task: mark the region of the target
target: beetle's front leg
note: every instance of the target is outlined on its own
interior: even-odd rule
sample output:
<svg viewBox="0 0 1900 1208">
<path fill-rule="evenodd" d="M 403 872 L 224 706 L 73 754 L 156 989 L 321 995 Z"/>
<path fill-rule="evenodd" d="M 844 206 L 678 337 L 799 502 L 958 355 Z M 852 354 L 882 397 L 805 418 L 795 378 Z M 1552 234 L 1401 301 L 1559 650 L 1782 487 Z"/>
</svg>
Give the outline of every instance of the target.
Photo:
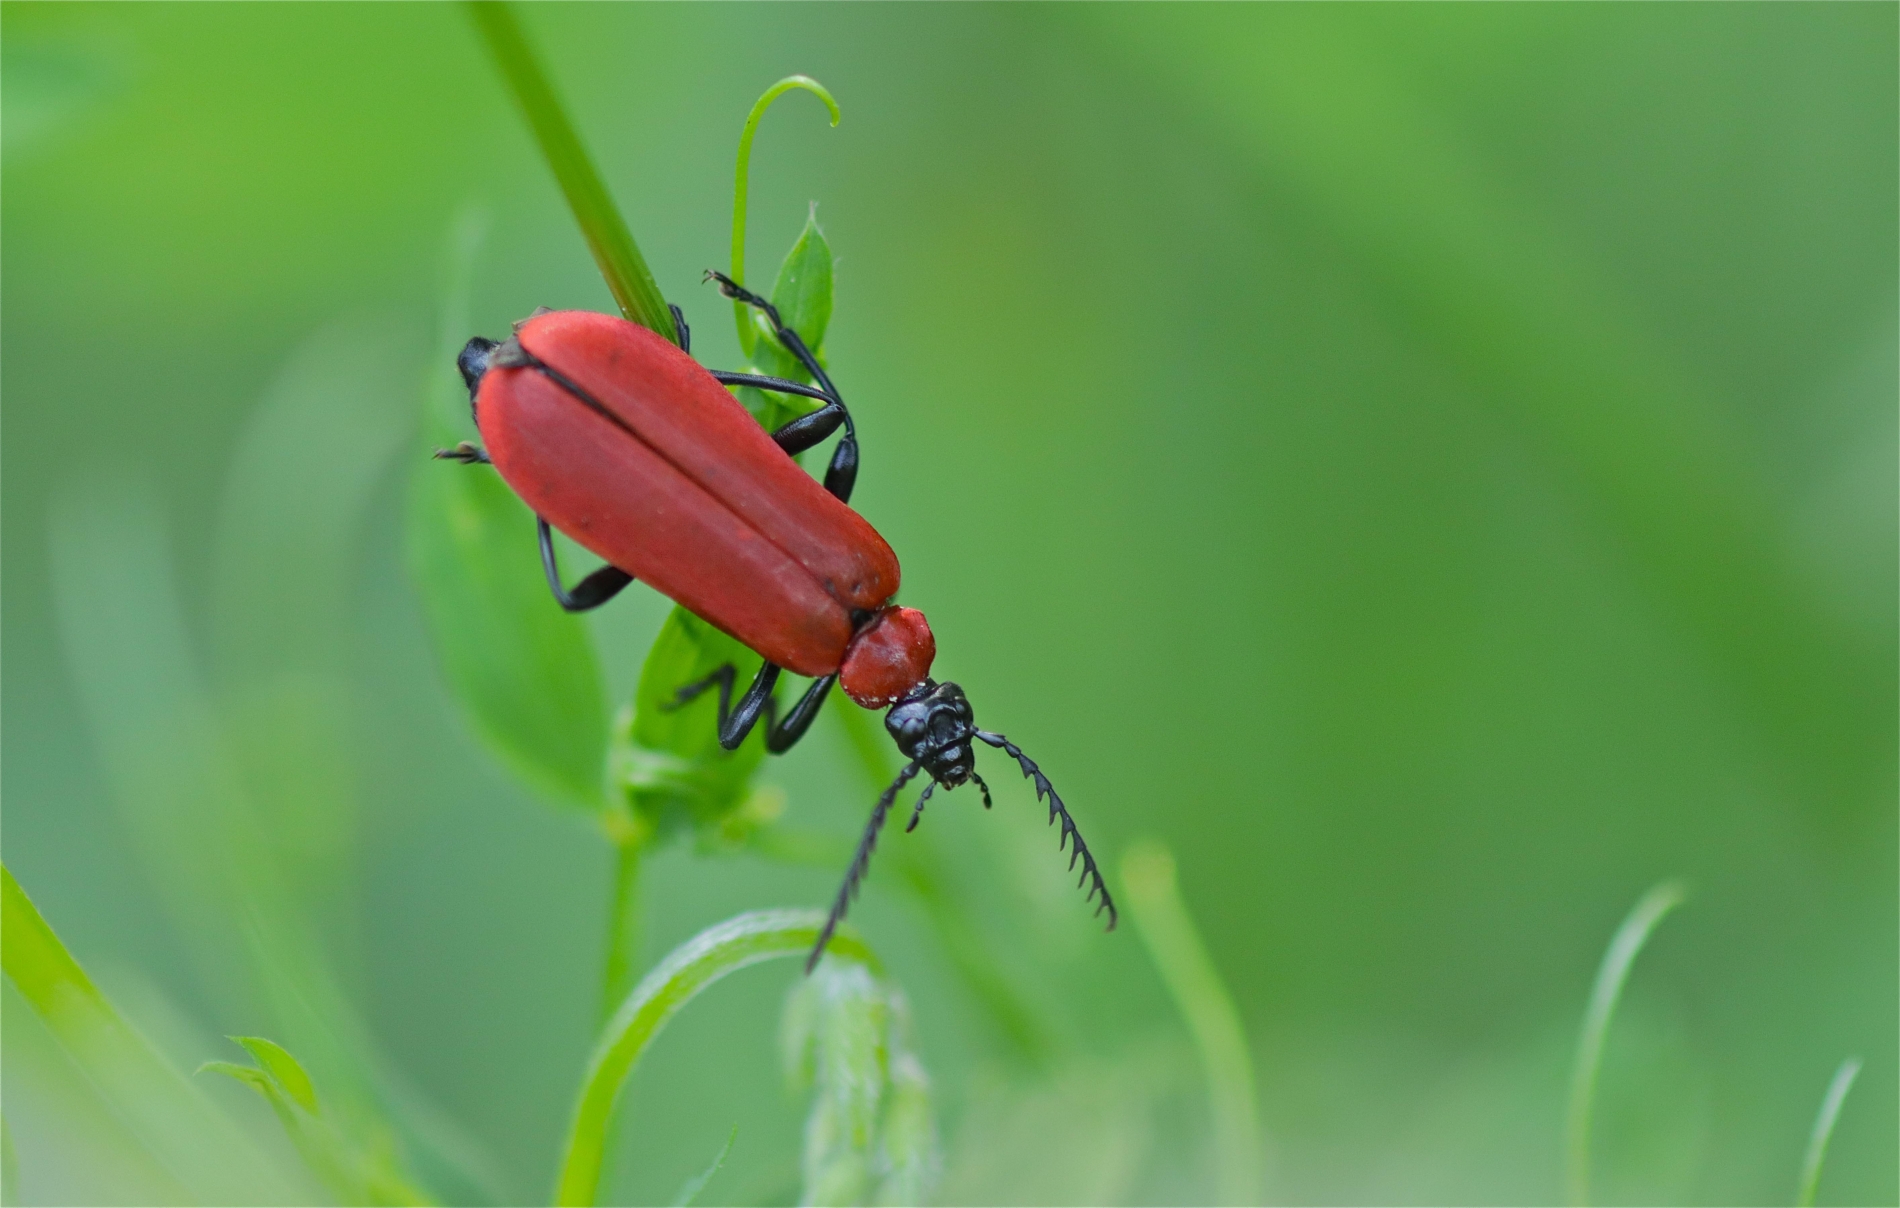
<svg viewBox="0 0 1900 1208">
<path fill-rule="evenodd" d="M 703 679 L 679 688 L 673 701 L 665 707 L 668 711 L 684 706 L 712 687 L 718 687 L 718 740 L 722 748 L 730 751 L 739 747 L 756 723 L 762 711 L 769 707 L 780 669 L 776 664 L 765 662 L 735 707 L 730 700 L 736 673 L 734 665 L 727 663 Z"/>
<path fill-rule="evenodd" d="M 802 738 L 818 714 L 837 676 L 831 674 L 813 682 L 782 718 L 778 716 L 774 691 L 780 668 L 770 663 L 763 664 L 753 683 L 735 707 L 729 698 L 737 674 L 734 665 L 727 663 L 703 679 L 678 689 L 674 700 L 665 708 L 678 709 L 712 687 L 719 687 L 718 733 L 721 746 L 729 750 L 738 748 L 763 712 L 767 722 L 766 749 L 771 754 L 783 754 Z"/>
</svg>

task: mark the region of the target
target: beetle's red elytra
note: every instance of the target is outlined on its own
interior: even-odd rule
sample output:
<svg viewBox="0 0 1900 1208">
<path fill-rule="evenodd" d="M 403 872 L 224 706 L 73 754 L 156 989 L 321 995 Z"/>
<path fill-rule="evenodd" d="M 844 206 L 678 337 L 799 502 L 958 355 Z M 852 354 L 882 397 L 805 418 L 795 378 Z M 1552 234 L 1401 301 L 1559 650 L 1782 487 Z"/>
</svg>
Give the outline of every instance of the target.
<svg viewBox="0 0 1900 1208">
<path fill-rule="evenodd" d="M 476 421 L 497 471 L 536 513 L 584 547 L 671 598 L 780 666 L 812 678 L 838 672 L 855 631 L 852 612 L 876 612 L 896 593 L 901 575 L 896 555 L 867 521 L 833 496 L 783 452 L 738 401 L 687 354 L 653 332 L 616 317 L 566 310 L 539 315 L 521 326 L 514 338 L 531 358 L 582 388 L 599 409 L 584 404 L 532 363 L 510 366 L 506 355 L 494 360 L 476 399 Z"/>
<path fill-rule="evenodd" d="M 540 311 L 504 342 L 471 339 L 458 360 L 485 447 L 466 443 L 437 456 L 492 466 L 536 514 L 543 566 L 556 602 L 572 612 L 598 607 L 637 577 L 758 653 L 765 663 L 736 703 L 730 663 L 699 682 L 677 686 L 673 708 L 717 687 L 719 742 L 735 750 L 763 716 L 767 751 L 782 754 L 805 734 L 835 682 L 862 707 L 888 710 L 884 725 L 909 762 L 877 802 L 806 969 L 813 967 L 850 903 L 898 792 L 921 771 L 930 775 L 910 818 L 914 828 L 934 790 L 976 783 L 988 808 L 990 790 L 974 769 L 977 743 L 999 748 L 1016 762 L 1061 825 L 1060 840 L 1113 929 L 1117 914 L 1098 867 L 1061 800 L 1039 766 L 1003 735 L 978 729 L 962 688 L 930 679 L 937 642 L 921 611 L 893 604 L 901 580 L 897 557 L 876 530 L 848 504 L 859 465 L 854 422 L 821 363 L 770 303 L 714 272 L 723 294 L 765 312 L 777 339 L 809 372 L 813 385 L 750 373 L 708 371 L 692 358 L 685 317 L 673 307 L 680 345 L 617 317 L 578 311 Z M 751 386 L 820 400 L 821 407 L 767 434 L 726 387 Z M 607 562 L 571 589 L 562 585 L 550 532 L 556 528 Z M 792 458 L 843 429 L 821 485 Z M 781 668 L 815 680 L 781 717 L 774 693 Z"/>
</svg>

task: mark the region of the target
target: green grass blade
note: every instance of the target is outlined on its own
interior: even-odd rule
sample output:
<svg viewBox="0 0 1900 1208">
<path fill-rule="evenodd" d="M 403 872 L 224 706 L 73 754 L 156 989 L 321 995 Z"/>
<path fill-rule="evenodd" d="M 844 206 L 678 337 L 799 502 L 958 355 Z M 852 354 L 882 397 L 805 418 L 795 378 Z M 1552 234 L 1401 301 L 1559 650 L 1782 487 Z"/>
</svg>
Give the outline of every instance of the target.
<svg viewBox="0 0 1900 1208">
<path fill-rule="evenodd" d="M 202 1203 L 293 1203 L 298 1192 L 232 1123 L 222 1116 L 130 1026 L 91 981 L 8 870 L 0 864 L 0 967 L 116 1114 L 166 1172 Z"/>
<path fill-rule="evenodd" d="M 1815 1121 L 1804 1159 L 1796 1204 L 1798 1208 L 1811 1208 L 1815 1203 L 1828 1145 L 1846 1097 L 1861 1069 L 1861 1059 L 1855 1057 L 1845 1060 L 1837 1070 L 1825 1093 Z"/>
<path fill-rule="evenodd" d="M 636 1062 L 664 1025 L 698 993 L 728 974 L 768 959 L 807 955 L 822 929 L 826 914 L 815 910 L 776 910 L 746 913 L 707 929 L 674 950 L 636 986 L 604 1029 L 589 1060 L 568 1133 L 554 1195 L 556 1205 L 590 1205 L 595 1202 L 614 1104 Z M 828 958 L 855 961 L 877 971 L 877 960 L 863 942 L 841 931 L 828 946 Z"/>
<path fill-rule="evenodd" d="M 1566 1128 L 1567 1182 L 1569 1201 L 1575 1206 L 1589 1203 L 1591 1120 L 1596 1086 L 1608 1029 L 1632 964 L 1661 920 L 1686 899 L 1686 889 L 1680 882 L 1666 881 L 1652 888 L 1631 911 L 1613 937 L 1600 966 L 1589 1001 L 1576 1054 Z"/>
<path fill-rule="evenodd" d="M 1169 850 L 1156 840 L 1144 840 L 1132 846 L 1121 861 L 1122 880 L 1138 930 L 1184 1018 L 1200 1054 L 1208 1080 L 1218 1169 L 1218 1199 L 1222 1204 L 1253 1204 L 1261 1198 L 1262 1162 L 1252 1057 L 1237 1009 L 1212 960 L 1179 893 L 1175 863 Z"/>
<path fill-rule="evenodd" d="M 722 1166 L 736 1140 L 738 1127 L 735 1123 L 726 1140 L 708 1167 L 698 1175 L 687 1180 L 682 1186 L 674 1201 L 674 1208 L 689 1208 Z"/>
<path fill-rule="evenodd" d="M 752 143 L 758 126 L 768 108 L 780 96 L 795 89 L 804 89 L 819 97 L 828 109 L 832 126 L 836 127 L 842 114 L 832 95 L 818 82 L 804 75 L 793 75 L 779 81 L 769 88 L 754 105 L 743 126 L 736 159 L 730 277 L 737 283 L 744 285 L 745 240 L 749 182 L 749 165 Z M 747 358 L 752 357 L 758 334 L 749 310 L 743 303 L 734 302 L 735 320 L 742 349 Z M 810 336 L 811 347 L 816 348 L 819 339 Z"/>
<path fill-rule="evenodd" d="M 678 342 L 672 317 L 648 267 L 526 39 L 515 12 L 499 0 L 470 3 L 467 9 L 529 124 L 537 142 L 566 199 L 613 297 L 626 318 Z"/>
</svg>

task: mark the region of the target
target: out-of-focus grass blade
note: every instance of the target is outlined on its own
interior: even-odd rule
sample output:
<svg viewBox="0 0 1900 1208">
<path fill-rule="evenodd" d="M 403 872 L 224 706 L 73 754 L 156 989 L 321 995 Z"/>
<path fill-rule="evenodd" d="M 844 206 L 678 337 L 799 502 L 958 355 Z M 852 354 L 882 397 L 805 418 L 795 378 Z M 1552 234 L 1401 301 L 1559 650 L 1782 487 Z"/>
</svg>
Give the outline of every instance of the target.
<svg viewBox="0 0 1900 1208">
<path fill-rule="evenodd" d="M 0 966 L 116 1113 L 178 1184 L 203 1203 L 297 1203 L 298 1191 L 246 1138 L 155 1052 L 102 995 L 31 902 L 8 869 L 0 865 Z"/>
<path fill-rule="evenodd" d="M 735 668 L 733 699 L 743 692 L 762 663 L 761 657 L 688 611 L 676 607 L 668 616 L 643 665 L 631 714 L 624 713 L 615 729 L 611 775 L 645 830 L 658 834 L 715 827 L 747 798 L 750 778 L 764 755 L 763 726 L 756 727 L 736 751 L 726 752 L 717 741 L 717 688 L 709 688 L 684 707 L 673 708 L 679 688 L 698 682 L 727 663 Z"/>
<path fill-rule="evenodd" d="M 1252 1057 L 1240 1016 L 1179 893 L 1174 859 L 1166 847 L 1153 839 L 1132 845 L 1122 860 L 1122 877 L 1138 929 L 1194 1039 L 1207 1077 L 1214 1129 L 1220 1203 L 1253 1204 L 1261 1197 L 1262 1162 Z"/>
<path fill-rule="evenodd" d="M 1690 640 L 1718 658 L 1759 716 L 1816 776 L 1890 779 L 1891 712 L 1865 703 L 1889 699 L 1890 658 L 1869 651 L 1825 613 L 1796 571 L 1785 533 L 1765 503 L 1776 494 L 1703 387 L 1684 374 L 1645 318 L 1631 310 L 1573 232 L 1526 207 L 1508 187 L 1509 167 L 1481 161 L 1428 100 L 1343 24 L 1316 10 L 1273 6 L 1161 12 L 1113 5 L 1082 11 L 1139 62 L 1181 90 L 1259 176 L 1289 190 L 1366 265 L 1404 318 L 1438 346 L 1506 422 L 1528 431 L 1605 529 L 1615 535 L 1649 594 Z"/>
<path fill-rule="evenodd" d="M 1804 1159 L 1796 1202 L 1797 1208 L 1811 1208 L 1815 1204 L 1828 1145 L 1845 1100 L 1861 1068 L 1861 1059 L 1854 1057 L 1843 1061 L 1830 1082 L 1818 1111 Z"/>
<path fill-rule="evenodd" d="M 1567 1121 L 1567 1184 L 1571 1204 L 1586 1205 L 1589 1199 L 1591 1124 L 1594 1096 L 1608 1029 L 1632 964 L 1661 920 L 1686 899 L 1686 889 L 1680 882 L 1666 881 L 1654 887 L 1638 902 L 1615 933 L 1603 959 L 1593 987 L 1580 1036 L 1574 1067 Z"/>
<path fill-rule="evenodd" d="M 560 609 L 549 591 L 538 556 L 534 516 L 489 466 L 432 461 L 425 450 L 452 446 L 476 434 L 454 360 L 466 339 L 466 302 L 470 265 L 481 239 L 480 220 L 466 214 L 452 234 L 435 361 L 426 380 L 423 447 L 416 449 L 409 499 L 408 551 L 411 574 L 423 601 L 445 678 L 477 734 L 532 790 L 557 803 L 597 810 L 602 806 L 608 720 L 602 676 L 584 621 Z"/>
<path fill-rule="evenodd" d="M 701 990 L 733 972 L 771 958 L 807 955 L 824 927 L 825 912 L 814 910 L 777 910 L 747 913 L 706 929 L 674 950 L 635 987 L 605 1027 L 590 1058 L 573 1113 L 554 1194 L 556 1205 L 589 1205 L 595 1201 L 613 1108 L 627 1076 L 660 1029 Z M 853 933 L 840 931 L 826 950 L 829 961 L 861 963 L 877 971 L 876 957 Z"/>
<path fill-rule="evenodd" d="M 199 1070 L 220 1073 L 254 1088 L 267 1101 L 305 1161 L 342 1204 L 415 1205 L 433 1202 L 410 1185 L 397 1170 L 386 1147 L 374 1151 L 351 1143 L 341 1128 L 325 1113 L 309 1075 L 295 1057 L 276 1043 L 260 1037 L 233 1037 L 258 1061 L 255 1067 L 220 1061 L 205 1062 Z"/>
<path fill-rule="evenodd" d="M 679 342 L 670 313 L 646 263 L 527 42 L 515 12 L 499 0 L 481 0 L 466 6 L 511 92 L 526 117 L 542 153 L 561 188 L 605 280 L 625 318 Z"/>
<path fill-rule="evenodd" d="M 701 1173 L 687 1180 L 682 1186 L 674 1201 L 674 1208 L 689 1208 L 722 1166 L 736 1139 L 738 1127 L 735 1123 L 726 1140 L 708 1167 Z"/>
<path fill-rule="evenodd" d="M 216 525 L 209 676 L 255 814 L 267 829 L 277 859 L 305 896 L 324 896 L 348 879 L 337 875 L 354 841 L 357 814 L 350 672 L 352 600 L 371 503 L 398 453 L 413 451 L 417 417 L 408 402 L 422 341 L 400 338 L 401 326 L 379 317 L 327 324 L 304 340 L 246 422 L 228 472 Z"/>
</svg>

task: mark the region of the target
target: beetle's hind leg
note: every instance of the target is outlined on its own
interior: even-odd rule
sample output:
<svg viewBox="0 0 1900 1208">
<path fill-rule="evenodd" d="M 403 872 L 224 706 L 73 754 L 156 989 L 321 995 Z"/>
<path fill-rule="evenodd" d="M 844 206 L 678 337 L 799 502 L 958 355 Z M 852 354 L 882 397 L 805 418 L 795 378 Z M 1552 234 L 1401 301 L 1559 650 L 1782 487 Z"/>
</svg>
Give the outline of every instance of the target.
<svg viewBox="0 0 1900 1208">
<path fill-rule="evenodd" d="M 859 455 L 854 423 L 842 399 L 813 352 L 795 330 L 784 324 L 776 306 L 716 271 L 708 271 L 707 278 L 716 281 L 722 295 L 760 310 L 766 315 L 780 344 L 804 366 L 822 393 L 806 388 L 785 389 L 758 381 L 735 381 L 727 384 L 748 384 L 826 400 L 824 407 L 784 424 L 772 436 L 787 452 L 795 454 L 813 446 L 843 426 L 846 431 L 835 450 L 824 480 L 827 489 L 843 502 L 848 502 L 857 476 Z M 759 375 L 714 374 L 721 380 Z"/>
<path fill-rule="evenodd" d="M 610 600 L 635 579 L 632 575 L 611 565 L 602 566 L 588 575 L 570 591 L 563 586 L 556 559 L 551 527 L 546 520 L 536 516 L 540 551 L 547 580 L 554 597 L 563 609 L 569 612 L 579 612 L 596 608 Z"/>
<path fill-rule="evenodd" d="M 701 680 L 681 687 L 666 707 L 669 711 L 684 706 L 712 687 L 718 687 L 718 738 L 723 749 L 732 750 L 741 745 L 763 713 L 767 723 L 765 742 L 768 752 L 780 755 L 797 743 L 811 726 L 837 677 L 834 673 L 816 680 L 781 719 L 778 715 L 774 693 L 781 668 L 766 661 L 736 705 L 730 699 L 737 672 L 733 664 L 725 664 Z"/>
</svg>

